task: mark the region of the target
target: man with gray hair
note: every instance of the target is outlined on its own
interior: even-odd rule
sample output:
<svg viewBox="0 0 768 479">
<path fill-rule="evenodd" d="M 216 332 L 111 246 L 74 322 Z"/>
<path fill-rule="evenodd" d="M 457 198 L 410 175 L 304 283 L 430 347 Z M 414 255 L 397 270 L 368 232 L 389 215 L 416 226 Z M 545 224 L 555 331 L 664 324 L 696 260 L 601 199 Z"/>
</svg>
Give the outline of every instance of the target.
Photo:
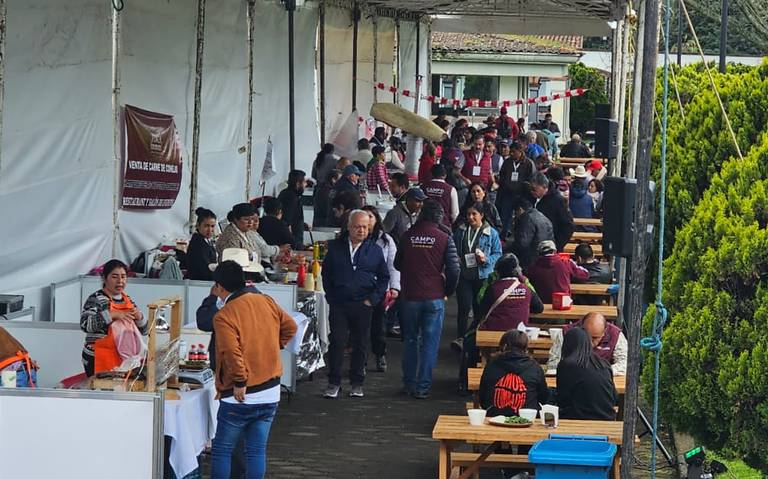
<svg viewBox="0 0 768 479">
<path fill-rule="evenodd" d="M 570 140 L 560 151 L 560 157 L 577 158 L 587 158 L 591 157 L 591 153 L 588 147 L 583 143 L 579 133 L 573 133 Z"/>
<path fill-rule="evenodd" d="M 373 240 L 369 239 L 370 221 L 367 211 L 357 209 L 350 212 L 347 231 L 338 238 L 329 242 L 327 254 L 323 262 L 322 277 L 327 301 L 330 307 L 330 339 L 328 358 L 328 386 L 323 396 L 332 400 L 338 397 L 341 389 L 341 373 L 344 360 L 344 351 L 350 339 L 351 345 L 349 378 L 351 387 L 349 395 L 353 397 L 363 397 L 363 383 L 365 376 L 365 364 L 369 342 L 373 307 L 381 301 L 389 285 L 389 274 L 386 262 L 381 249 Z"/>
</svg>

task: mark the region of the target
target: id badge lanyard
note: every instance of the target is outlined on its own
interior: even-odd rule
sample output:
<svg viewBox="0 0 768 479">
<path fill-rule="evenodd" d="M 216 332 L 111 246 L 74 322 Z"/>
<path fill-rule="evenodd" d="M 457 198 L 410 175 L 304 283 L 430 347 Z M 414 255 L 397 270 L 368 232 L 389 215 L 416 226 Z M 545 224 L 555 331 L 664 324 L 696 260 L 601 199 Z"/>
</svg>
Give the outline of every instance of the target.
<svg viewBox="0 0 768 479">
<path fill-rule="evenodd" d="M 473 238 L 471 235 L 471 226 L 467 231 L 466 235 L 467 239 L 467 251 L 470 251 L 465 256 L 465 263 L 468 268 L 473 268 L 477 267 L 477 261 L 476 256 L 473 250 L 472 251 L 472 246 L 477 238 L 481 231 L 482 227 L 478 228 Z"/>
</svg>

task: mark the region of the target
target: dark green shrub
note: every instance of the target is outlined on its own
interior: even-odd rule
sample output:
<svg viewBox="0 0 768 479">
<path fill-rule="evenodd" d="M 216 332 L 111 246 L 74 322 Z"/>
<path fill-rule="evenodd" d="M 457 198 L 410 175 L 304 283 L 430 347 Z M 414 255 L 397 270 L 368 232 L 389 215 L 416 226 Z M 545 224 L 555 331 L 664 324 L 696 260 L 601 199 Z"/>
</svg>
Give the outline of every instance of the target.
<svg viewBox="0 0 768 479">
<path fill-rule="evenodd" d="M 586 66 L 580 63 L 569 65 L 568 73 L 572 88 L 585 88 L 590 89 L 584 95 L 570 99 L 570 112 L 569 125 L 572 132 L 578 132 L 584 134 L 586 131 L 595 130 L 595 104 L 608 104 L 609 102 L 606 90 L 606 84 L 605 79 L 601 73 L 597 69 Z"/>
</svg>

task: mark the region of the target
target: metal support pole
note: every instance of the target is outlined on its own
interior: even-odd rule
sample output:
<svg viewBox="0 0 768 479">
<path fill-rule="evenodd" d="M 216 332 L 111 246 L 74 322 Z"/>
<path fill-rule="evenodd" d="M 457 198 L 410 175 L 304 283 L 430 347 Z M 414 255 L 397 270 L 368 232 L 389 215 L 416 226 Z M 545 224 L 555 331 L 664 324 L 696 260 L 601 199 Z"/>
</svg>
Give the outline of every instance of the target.
<svg viewBox="0 0 768 479">
<path fill-rule="evenodd" d="M 395 18 L 396 36 L 396 43 L 395 60 L 396 64 L 395 69 L 395 82 L 396 92 L 393 92 L 393 104 L 399 104 L 398 92 L 400 91 L 401 81 L 401 27 L 399 18 Z"/>
<path fill-rule="evenodd" d="M 621 51 L 621 58 L 619 80 L 619 92 L 618 125 L 617 140 L 618 148 L 617 155 L 612 164 L 612 167 L 614 176 L 620 176 L 623 170 L 624 132 L 626 121 L 627 76 L 629 68 L 628 60 L 629 56 L 629 42 L 631 27 L 631 23 L 629 18 L 630 12 L 629 6 L 626 6 L 625 17 L 623 24 Z"/>
<path fill-rule="evenodd" d="M 416 51 L 415 88 L 414 111 L 415 115 L 419 113 L 420 94 L 420 90 L 422 79 L 420 67 L 421 67 L 420 42 L 420 21 L 416 21 L 416 46 L 415 44 Z"/>
<path fill-rule="evenodd" d="M 375 86 L 378 82 L 378 17 L 374 14 L 372 19 L 373 33 L 373 80 Z M 373 93 L 374 97 L 373 99 L 374 103 L 378 103 L 378 88 L 375 87 Z"/>
<path fill-rule="evenodd" d="M 6 0 L 0 0 L 0 175 L 2 172 L 2 139 L 3 125 L 4 95 L 4 83 L 5 61 L 5 45 L 6 31 L 7 9 L 7 4 Z"/>
<path fill-rule="evenodd" d="M 325 72 L 326 65 L 325 62 L 325 30 L 326 24 L 325 20 L 326 8 L 326 2 L 321 0 L 319 8 L 319 77 L 320 127 L 320 132 L 321 144 L 326 144 L 326 121 Z"/>
<path fill-rule="evenodd" d="M 617 119 L 618 115 L 619 101 L 618 97 L 619 87 L 618 88 L 621 66 L 621 44 L 622 36 L 621 31 L 622 21 L 617 21 L 617 27 L 613 30 L 612 39 L 611 68 L 610 102 L 611 106 L 611 112 L 610 117 L 613 119 Z"/>
<path fill-rule="evenodd" d="M 728 27 L 728 20 L 729 0 L 722 0 L 721 17 L 720 51 L 719 54 L 719 69 L 720 73 L 726 73 L 726 57 L 727 49 Z"/>
<path fill-rule="evenodd" d="M 120 79 L 119 60 L 121 48 L 120 35 L 121 15 L 119 10 L 113 8 L 111 19 L 112 53 L 112 103 L 113 125 L 113 162 L 114 174 L 113 197 L 113 212 L 112 245 L 111 252 L 112 257 L 117 257 L 117 247 L 119 232 L 119 212 L 121 192 L 122 165 L 121 144 L 121 123 L 120 119 L 121 115 L 120 98 Z"/>
<path fill-rule="evenodd" d="M 641 353 L 640 349 L 641 325 L 643 313 L 642 302 L 649 242 L 647 242 L 650 206 L 654 199 L 648 187 L 650 174 L 654 121 L 655 94 L 659 28 L 659 0 L 646 0 L 644 20 L 645 24 L 643 52 L 642 97 L 646 99 L 640 106 L 638 129 L 637 172 L 637 187 L 635 205 L 635 236 L 633 244 L 630 288 L 629 295 L 629 316 L 625 324 L 629 346 L 627 378 L 627 388 L 625 396 L 621 479 L 631 479 L 633 471 L 635 427 L 638 398 Z"/>
<path fill-rule="evenodd" d="M 286 8 L 288 12 L 288 27 L 289 79 L 289 162 L 291 171 L 295 169 L 295 52 L 294 29 L 294 15 L 296 7 L 295 0 L 286 0 Z"/>
<path fill-rule="evenodd" d="M 682 46 L 683 24 L 683 15 L 681 3 L 678 0 L 677 19 L 677 63 L 678 67 L 682 67 Z"/>
<path fill-rule="evenodd" d="M 358 41 L 359 27 L 360 11 L 357 2 L 355 2 L 353 12 L 353 41 L 352 64 L 352 111 L 357 111 L 357 83 L 358 61 Z"/>
<path fill-rule="evenodd" d="M 197 206 L 198 172 L 200 127 L 201 95 L 203 68 L 204 42 L 205 12 L 206 0 L 198 0 L 196 57 L 195 70 L 194 97 L 193 130 L 192 145 L 192 155 L 190 181 L 190 196 L 189 223 L 194 225 L 195 217 L 195 210 Z"/>
<path fill-rule="evenodd" d="M 253 62 L 254 50 L 255 24 L 254 25 L 255 9 L 255 0 L 249 0 L 246 13 L 247 33 L 248 73 L 248 101 L 247 124 L 246 157 L 246 171 L 244 199 L 246 201 L 250 200 L 252 179 L 252 155 L 253 133 L 253 110 L 254 88 L 254 60 Z"/>
</svg>

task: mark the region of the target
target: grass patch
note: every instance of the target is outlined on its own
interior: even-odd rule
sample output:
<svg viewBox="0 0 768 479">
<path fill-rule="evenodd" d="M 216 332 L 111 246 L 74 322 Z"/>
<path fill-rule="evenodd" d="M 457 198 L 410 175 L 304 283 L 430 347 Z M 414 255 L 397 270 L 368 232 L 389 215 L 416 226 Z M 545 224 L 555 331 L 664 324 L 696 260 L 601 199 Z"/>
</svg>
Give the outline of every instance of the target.
<svg viewBox="0 0 768 479">
<path fill-rule="evenodd" d="M 729 472 L 733 476 L 729 476 L 728 473 L 718 476 L 720 477 L 735 477 L 739 479 L 762 479 L 765 477 L 758 471 L 749 467 L 741 461 L 737 460 L 729 460 L 716 454 L 712 454 L 712 458 L 716 459 L 728 466 Z"/>
</svg>

